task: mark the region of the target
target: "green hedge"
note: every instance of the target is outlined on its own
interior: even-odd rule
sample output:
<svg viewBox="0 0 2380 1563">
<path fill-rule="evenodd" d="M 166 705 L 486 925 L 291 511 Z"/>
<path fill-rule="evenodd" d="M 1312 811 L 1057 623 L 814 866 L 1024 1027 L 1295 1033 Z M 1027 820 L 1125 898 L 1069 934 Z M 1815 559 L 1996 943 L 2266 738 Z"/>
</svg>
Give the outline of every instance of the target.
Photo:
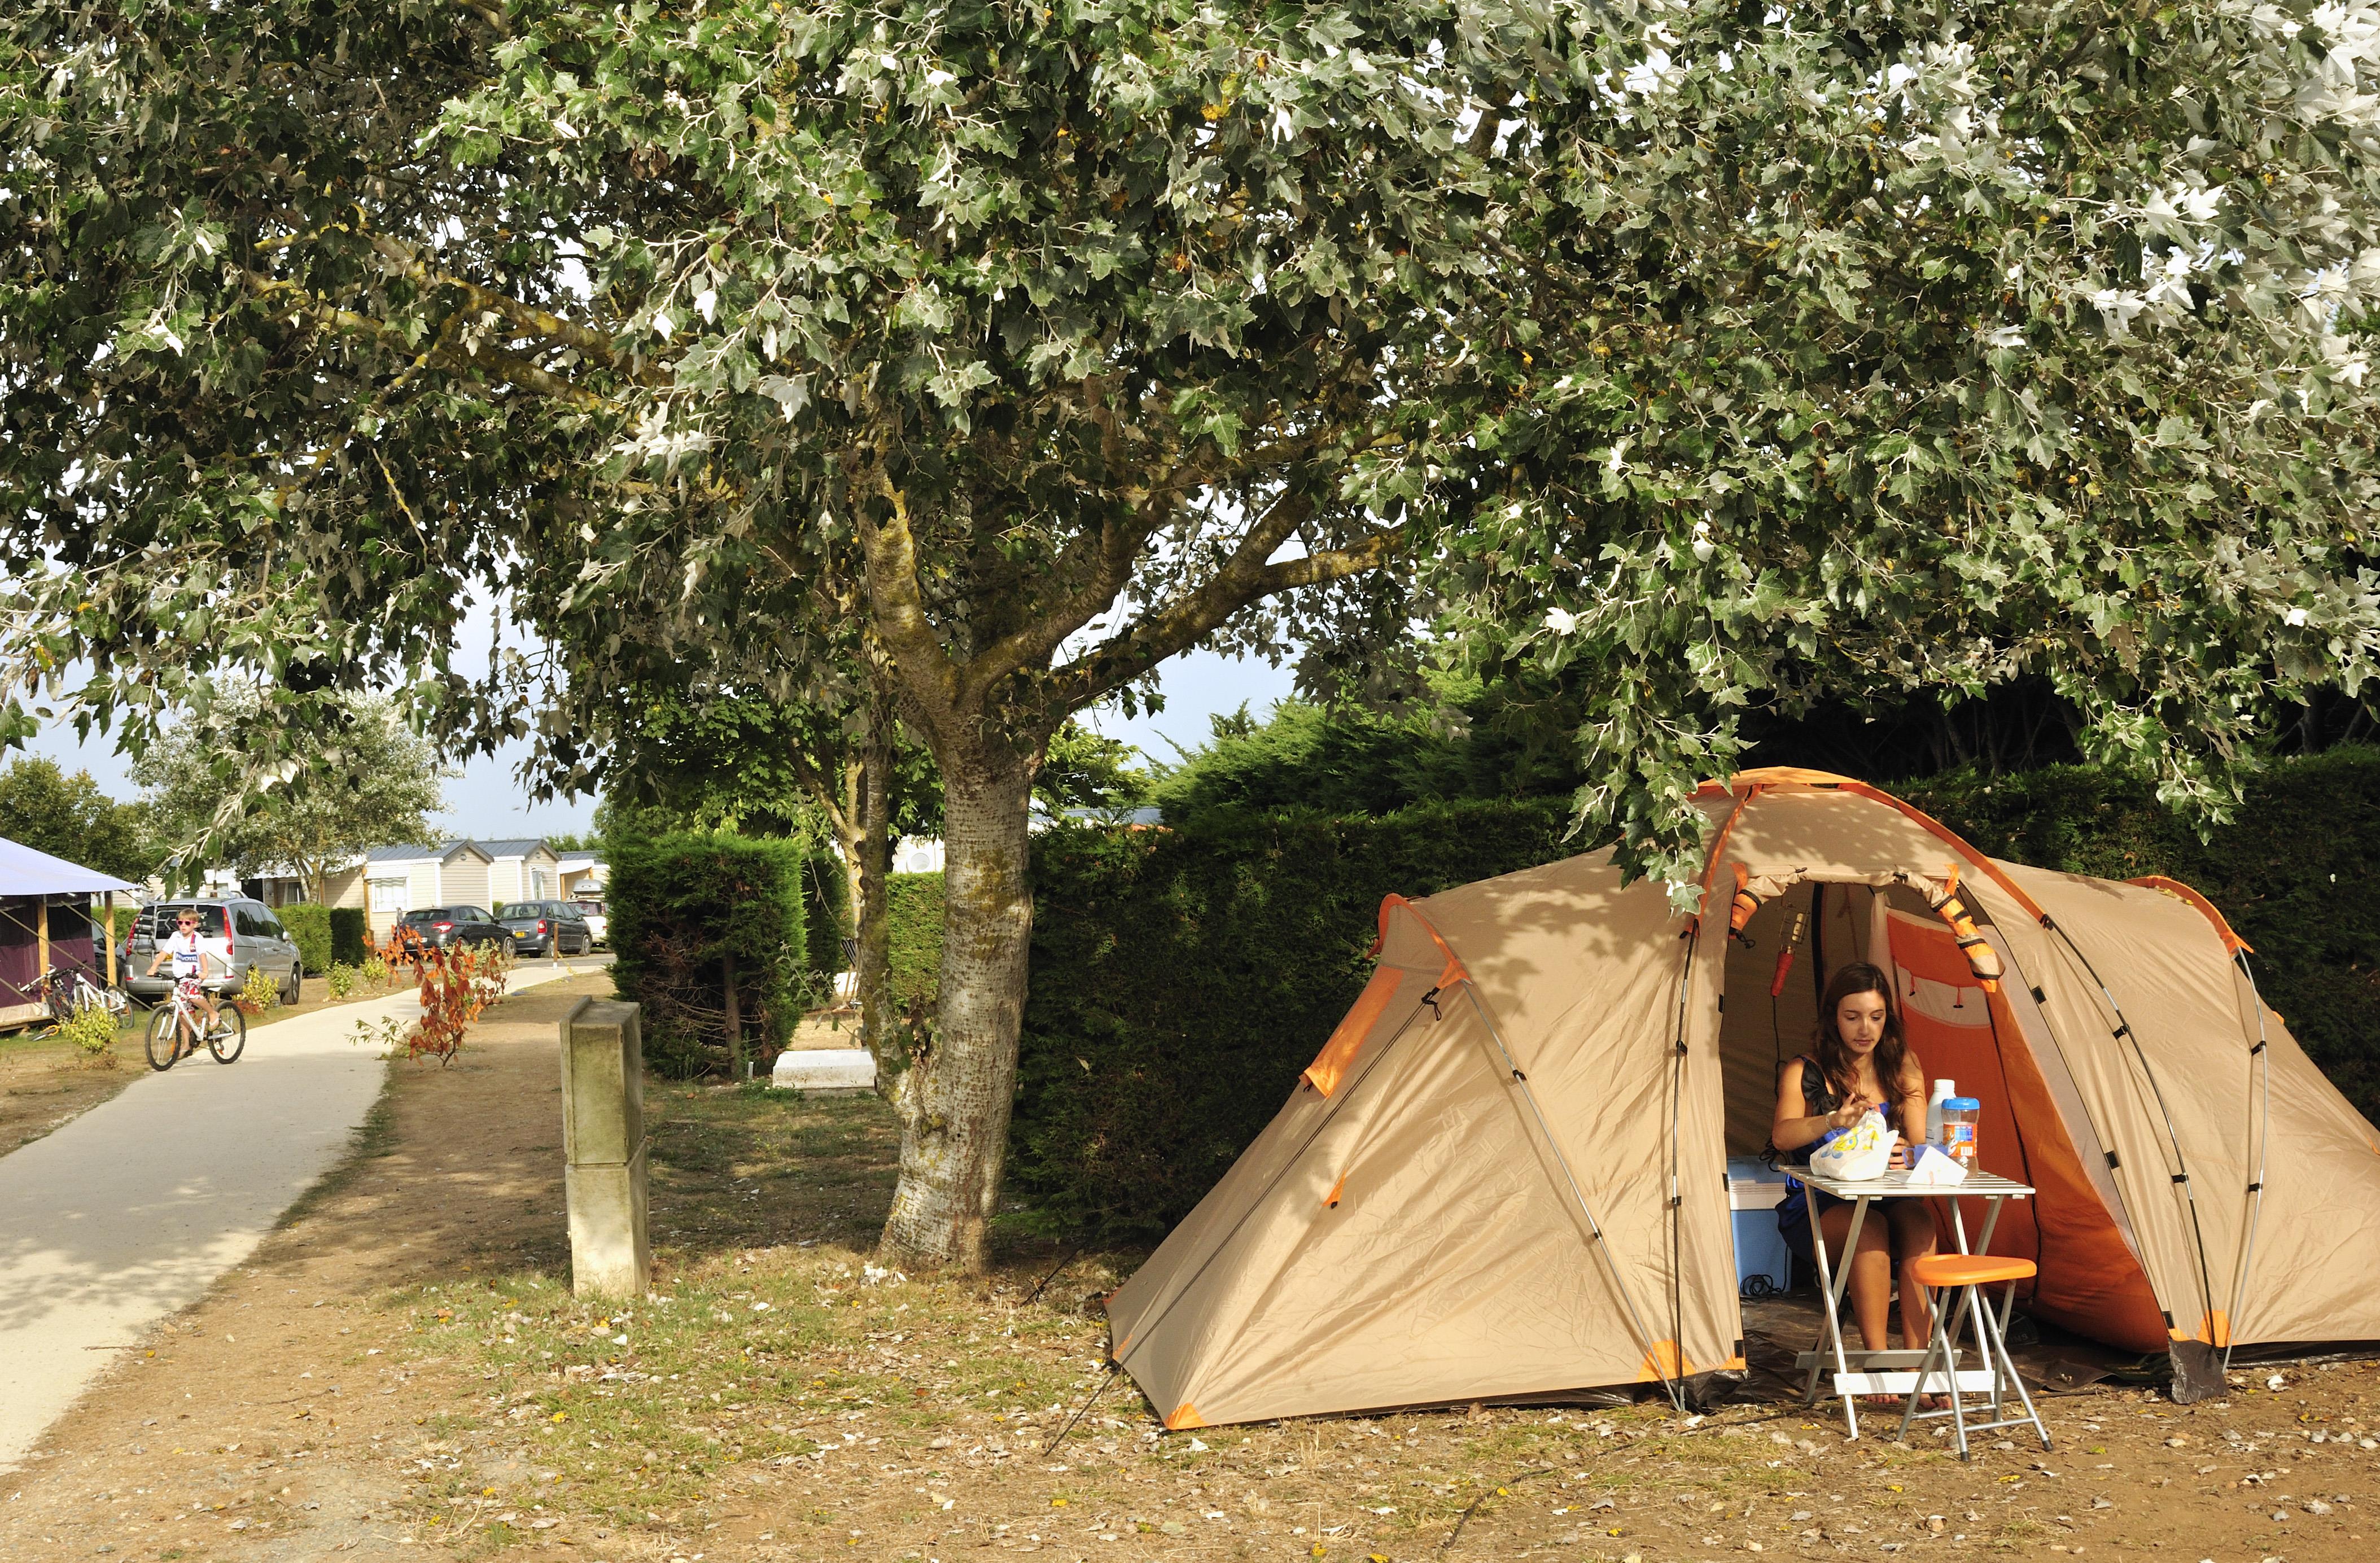
<svg viewBox="0 0 2380 1563">
<path fill-rule="evenodd" d="M 641 1004 L 645 1057 L 659 1072 L 683 1078 L 729 1072 L 731 1058 L 726 1021 L 725 962 L 733 957 L 743 1041 L 757 1072 L 764 1072 L 790 1036 L 800 1012 L 799 974 L 806 951 L 801 848 L 792 842 L 691 831 L 615 844 L 607 903 L 616 987 L 623 998 Z"/>
<path fill-rule="evenodd" d="M 304 971 L 319 974 L 327 971 L 333 958 L 331 910 L 320 903 L 302 903 L 281 906 L 274 913 L 298 950 Z"/>
<path fill-rule="evenodd" d="M 890 919 L 888 987 L 893 1010 L 904 1013 L 932 1007 L 937 999 L 943 925 L 944 884 L 942 873 L 892 874 L 888 878 L 887 903 Z"/>
<path fill-rule="evenodd" d="M 803 897 L 807 943 L 806 968 L 822 979 L 846 969 L 843 942 L 852 933 L 848 886 L 841 858 L 834 852 L 822 850 L 806 855 L 803 865 Z"/>
<path fill-rule="evenodd" d="M 370 942 L 368 915 L 362 908 L 334 907 L 329 910 L 328 921 L 331 941 L 331 958 L 334 963 L 352 965 L 360 964 L 368 954 Z"/>
<path fill-rule="evenodd" d="M 1121 1239 L 1156 1237 L 1190 1209 L 1279 1109 L 1297 1077 L 1366 981 L 1379 901 L 1392 891 L 1416 896 L 1566 855 L 1567 806 L 1545 802 L 1428 805 L 1370 819 L 1219 811 L 1179 831 L 1058 829 L 1036 838 L 1036 918 L 1008 1185 L 1050 1224 Z"/>
<path fill-rule="evenodd" d="M 1048 1225 L 1117 1239 L 1155 1237 L 1185 1214 L 1274 1113 L 1364 981 L 1379 899 L 1390 891 L 1416 896 L 1575 853 L 1562 803 L 1536 801 L 1426 806 L 1372 818 L 1219 812 L 1186 829 L 1155 832 L 1063 827 L 1035 840 L 1036 923 L 1007 1185 Z M 2352 750 L 2279 764 L 2252 780 L 2237 821 L 2206 841 L 2155 803 L 2148 788 L 2074 767 L 1998 778 L 1950 776 L 1897 789 L 1991 854 L 2046 866 L 2113 878 L 2163 872 L 2200 889 L 2255 948 L 2260 987 L 2314 1060 L 2366 1116 L 2380 1119 L 2380 904 L 2362 893 L 2369 865 L 2380 859 L 2380 751 Z M 941 876 L 896 876 L 891 900 L 896 1000 L 931 1003 L 941 930 Z"/>
<path fill-rule="evenodd" d="M 2373 864 L 2380 863 L 2380 750 L 2346 748 L 2280 763 L 2251 778 L 2236 818 L 2206 840 L 2156 803 L 2149 787 L 2070 766 L 1998 778 L 1956 775 L 1905 786 L 1903 794 L 1994 855 L 2070 872 L 2118 879 L 2159 873 L 2184 881 L 2206 896 L 2254 951 L 2250 959 L 2261 991 L 2313 1060 L 2366 1117 L 2380 1121 L 2380 903 L 2366 892 Z"/>
</svg>

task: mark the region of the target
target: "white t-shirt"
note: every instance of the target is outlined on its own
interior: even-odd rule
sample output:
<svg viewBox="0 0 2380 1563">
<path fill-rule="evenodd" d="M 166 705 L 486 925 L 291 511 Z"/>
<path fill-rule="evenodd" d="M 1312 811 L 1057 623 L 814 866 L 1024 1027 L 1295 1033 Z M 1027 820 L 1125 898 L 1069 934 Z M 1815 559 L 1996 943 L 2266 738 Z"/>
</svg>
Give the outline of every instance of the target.
<svg viewBox="0 0 2380 1563">
<path fill-rule="evenodd" d="M 205 952 L 202 934 L 194 930 L 188 933 L 177 932 L 168 938 L 165 948 L 171 958 L 171 972 L 176 977 L 196 977 L 203 975 L 203 957 Z"/>
</svg>

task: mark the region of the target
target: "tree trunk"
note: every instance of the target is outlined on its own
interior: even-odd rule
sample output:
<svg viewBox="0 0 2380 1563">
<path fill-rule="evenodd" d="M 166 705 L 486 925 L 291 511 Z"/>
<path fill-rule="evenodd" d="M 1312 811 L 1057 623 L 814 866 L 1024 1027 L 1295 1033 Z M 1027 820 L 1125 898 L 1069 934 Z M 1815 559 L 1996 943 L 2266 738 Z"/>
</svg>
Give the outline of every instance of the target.
<svg viewBox="0 0 2380 1563">
<path fill-rule="evenodd" d="M 724 1025 L 729 1054 L 731 1081 L 741 1082 L 745 1077 L 745 1048 L 735 960 L 732 952 L 722 955 L 724 1013 Z"/>
<path fill-rule="evenodd" d="M 901 1102 L 904 1128 L 899 1181 L 883 1236 L 883 1252 L 895 1263 L 982 1270 L 987 1266 L 987 1228 L 995 1209 L 1013 1103 L 1032 910 L 1027 868 L 1031 764 L 1015 757 L 996 753 L 942 757 L 945 814 L 945 925 L 936 1032 L 913 1066 Z"/>
<path fill-rule="evenodd" d="M 872 700 L 856 774 L 854 819 L 858 830 L 851 867 L 854 877 L 855 994 L 860 1012 L 860 1042 L 877 1060 L 880 1081 L 892 1084 L 896 1072 L 890 1066 L 905 1061 L 892 1058 L 896 1040 L 891 1022 L 889 983 L 889 901 L 890 825 L 892 754 L 891 721 L 880 700 Z"/>
</svg>

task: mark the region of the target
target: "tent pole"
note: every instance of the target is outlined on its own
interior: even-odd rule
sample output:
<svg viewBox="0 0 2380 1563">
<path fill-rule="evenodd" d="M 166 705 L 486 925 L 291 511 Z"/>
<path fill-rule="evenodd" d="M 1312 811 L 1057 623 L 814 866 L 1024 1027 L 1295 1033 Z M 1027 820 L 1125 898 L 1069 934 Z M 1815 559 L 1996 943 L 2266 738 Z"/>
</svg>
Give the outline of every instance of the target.
<svg viewBox="0 0 2380 1563">
<path fill-rule="evenodd" d="M 46 984 L 52 958 L 49 911 L 50 897 L 45 893 L 37 900 L 36 915 L 37 964 L 36 981 L 42 991 L 46 992 Z"/>
<path fill-rule="evenodd" d="M 2254 1131 L 2256 1153 L 2254 1176 L 2247 1189 L 2248 1214 L 2225 1331 L 2223 1370 L 2228 1375 L 2252 1264 L 2267 1165 L 2269 1136 L 2269 1046 L 2264 1006 L 2244 951 L 2235 952 L 2235 960 L 2248 983 L 2251 999 L 2256 1008 L 2258 1039 L 2252 1054 L 2257 1072 L 2257 1114 Z"/>
<path fill-rule="evenodd" d="M 1302 1158 L 1305 1152 L 1358 1091 L 1367 1077 L 1427 1007 L 1438 1015 L 1435 1000 L 1439 990 L 1431 987 L 1416 1004 L 1405 1021 L 1375 1050 L 1354 1080 L 1329 1098 L 1329 1110 L 1249 1203 L 1237 1222 L 1214 1244 L 1195 1272 L 1150 1318 L 1137 1327 L 1122 1351 L 1113 1352 L 1111 1361 L 1123 1367 L 1134 1347 L 1145 1344 L 1180 1300 L 1190 1292 L 1281 1181 Z"/>
<path fill-rule="evenodd" d="M 2045 915 L 2041 926 L 2054 932 L 2082 966 L 2117 1020 L 2113 1036 L 2129 1044 L 2132 1054 L 2139 1064 L 2164 1121 L 2176 1170 L 2168 1175 L 2181 1187 L 2190 1216 L 2197 1255 L 2203 1303 L 2210 1328 L 2214 1313 L 2211 1267 L 2206 1254 L 2203 1227 L 2197 1213 L 2194 1188 L 2176 1127 L 2160 1085 L 2137 1036 L 2109 988 L 2080 948 L 2059 925 Z"/>
<path fill-rule="evenodd" d="M 1673 1381 L 1661 1360 L 1658 1343 L 1648 1329 L 1578 1181 L 1553 1136 L 1523 1072 L 1514 1061 L 1495 1024 L 1476 994 L 1475 985 L 1465 979 L 1462 987 L 1506 1066 L 1511 1082 L 1518 1086 L 1544 1143 L 1553 1156 L 1587 1225 L 1594 1248 L 1604 1262 L 1654 1369 L 1673 1405 L 1683 1414 L 1687 1412 L 1682 1385 Z M 1674 1342 L 1682 1374 L 1685 1358 L 1682 1341 Z"/>
<path fill-rule="evenodd" d="M 108 986 L 113 988 L 119 985 L 118 954 L 114 931 L 113 907 L 114 896 L 113 890 L 103 892 L 106 963 L 105 967 Z"/>
</svg>

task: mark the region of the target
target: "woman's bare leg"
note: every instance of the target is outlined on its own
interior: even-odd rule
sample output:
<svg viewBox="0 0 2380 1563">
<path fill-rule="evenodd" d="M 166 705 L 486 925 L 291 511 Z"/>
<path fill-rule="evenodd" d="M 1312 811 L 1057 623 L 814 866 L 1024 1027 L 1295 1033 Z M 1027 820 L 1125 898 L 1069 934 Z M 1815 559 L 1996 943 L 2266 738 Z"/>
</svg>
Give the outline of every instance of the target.
<svg viewBox="0 0 2380 1563">
<path fill-rule="evenodd" d="M 1938 1253 L 1939 1236 L 1930 1202 L 1913 1198 L 1883 1202 L 1888 1209 L 1891 1249 L 1897 1260 L 1900 1289 L 1900 1310 L 1904 1345 L 1909 1350 L 1922 1350 L 1932 1336 L 1933 1321 L 1925 1289 L 1912 1278 L 1909 1266 L 1913 1260 Z"/>
<path fill-rule="evenodd" d="M 1830 1260 L 1839 1272 L 1848 1269 L 1847 1291 L 1851 1297 L 1864 1348 L 1872 1351 L 1887 1350 L 1892 1270 L 1887 1221 L 1878 1218 L 1880 1212 L 1872 1208 L 1862 1225 L 1856 1250 L 1846 1262 L 1843 1254 L 1853 1213 L 1851 1206 L 1836 1206 L 1819 1213 L 1817 1224 Z"/>
</svg>

